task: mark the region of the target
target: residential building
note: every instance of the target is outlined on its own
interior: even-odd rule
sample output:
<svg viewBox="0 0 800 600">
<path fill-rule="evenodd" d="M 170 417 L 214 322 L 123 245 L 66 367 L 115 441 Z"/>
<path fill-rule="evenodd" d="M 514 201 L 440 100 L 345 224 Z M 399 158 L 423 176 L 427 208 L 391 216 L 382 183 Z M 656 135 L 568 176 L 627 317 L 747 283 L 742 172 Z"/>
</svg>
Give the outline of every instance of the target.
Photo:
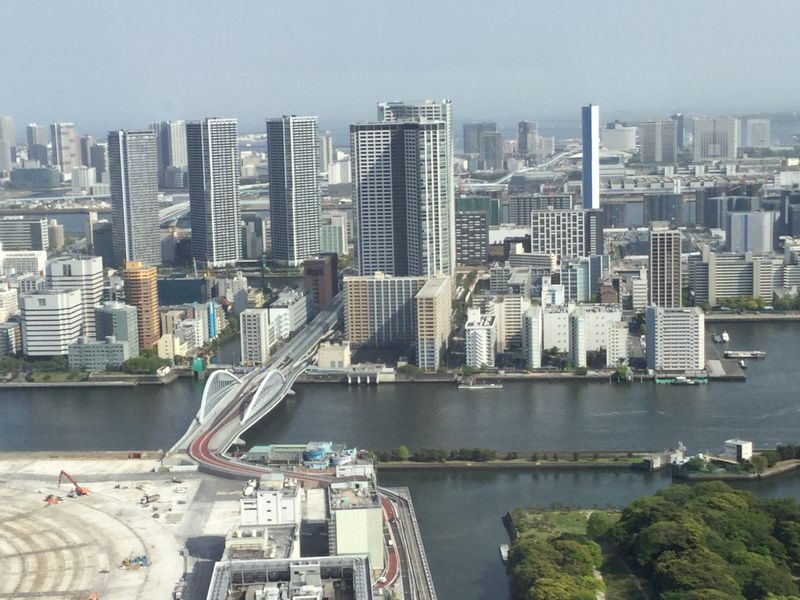
<svg viewBox="0 0 800 600">
<path fill-rule="evenodd" d="M 6 250 L 6 245 L 0 241 L 0 273 L 7 276 L 16 275 L 22 275 L 30 273 L 39 275 L 44 273 L 47 260 L 47 252 L 44 250 Z M 0 229 L 3 225 L 0 221 Z"/>
<path fill-rule="evenodd" d="M 756 119 L 752 118 L 747 120 L 746 130 L 747 134 L 747 146 L 753 148 L 769 148 L 771 144 L 770 129 L 770 119 Z"/>
<path fill-rule="evenodd" d="M 0 281 L 0 323 L 4 323 L 12 316 L 18 314 L 19 310 L 19 289 L 10 287 L 8 281 Z"/>
<path fill-rule="evenodd" d="M 50 162 L 48 146 L 48 127 L 34 123 L 30 123 L 26 129 L 27 141 L 28 159 L 38 161 L 41 166 L 48 166 Z"/>
<path fill-rule="evenodd" d="M 50 219 L 48 223 L 48 230 L 49 250 L 59 251 L 63 248 L 65 244 L 64 227 L 58 223 L 56 219 Z"/>
<path fill-rule="evenodd" d="M 744 212 L 732 212 L 727 215 L 726 248 L 728 251 L 741 253 L 750 252 L 755 255 L 761 255 L 771 253 L 777 240 L 775 229 L 779 216 L 778 211 L 748 211 Z"/>
<path fill-rule="evenodd" d="M 101 305 L 103 294 L 103 270 L 102 259 L 98 257 L 59 257 L 48 261 L 46 268 L 47 285 L 54 290 L 79 290 L 81 295 L 82 325 L 80 334 L 94 341 L 96 335 L 95 320 L 95 309 Z"/>
<path fill-rule="evenodd" d="M 743 296 L 759 298 L 766 303 L 772 303 L 775 280 L 781 278 L 780 258 L 779 266 L 775 269 L 772 256 L 756 256 L 750 253 L 713 252 L 708 246 L 704 246 L 700 254 L 689 256 L 689 286 L 696 304 L 707 303 L 712 306 L 718 305 L 723 299 Z"/>
<path fill-rule="evenodd" d="M 451 326 L 452 313 L 451 296 L 451 283 L 449 277 L 438 277 L 429 279 L 416 295 L 417 343 L 417 365 L 422 369 L 436 369 L 441 365 L 447 349 Z"/>
<path fill-rule="evenodd" d="M 82 295 L 80 289 L 70 290 L 40 290 L 21 296 L 20 303 L 22 322 L 22 339 L 23 353 L 29 357 L 48 357 L 68 354 L 69 345 L 80 337 L 83 324 Z"/>
<path fill-rule="evenodd" d="M 531 225 L 531 213 L 535 210 L 543 210 L 550 209 L 567 210 L 572 209 L 572 194 L 550 194 L 528 193 L 526 194 L 515 194 L 510 196 L 508 200 L 508 222 L 527 227 Z"/>
<path fill-rule="evenodd" d="M 580 312 L 583 318 L 585 327 L 584 339 L 587 352 L 598 352 L 607 348 L 608 332 L 609 328 L 622 321 L 622 309 L 620 304 L 603 304 L 595 303 L 579 305 L 574 312 Z"/>
<path fill-rule="evenodd" d="M 285 264 L 296 266 L 319 253 L 321 202 L 319 183 L 319 154 L 317 117 L 285 116 L 266 120 L 270 193 L 270 207 L 272 250 L 273 259 Z"/>
<path fill-rule="evenodd" d="M 83 135 L 79 140 L 80 164 L 85 167 L 91 167 L 91 150 L 94 146 L 96 142 L 95 138 L 90 135 Z M 74 174 L 74 167 L 73 172 Z"/>
<path fill-rule="evenodd" d="M 328 173 L 330 167 L 335 161 L 335 155 L 334 151 L 333 138 L 330 132 L 327 131 L 319 135 L 319 167 L 321 173 Z"/>
<path fill-rule="evenodd" d="M 564 305 L 549 305 L 543 307 L 542 318 L 542 344 L 544 349 L 549 350 L 554 348 L 559 352 L 568 352 L 570 347 L 571 332 L 570 321 L 570 315 L 575 309 L 575 304 L 568 304 Z"/>
<path fill-rule="evenodd" d="M 45 251 L 49 248 L 48 223 L 47 219 L 19 216 L 5 216 L 0 219 L 0 242 L 6 251 L 23 250 L 41 250 Z"/>
<path fill-rule="evenodd" d="M 631 278 L 631 298 L 633 310 L 637 312 L 643 312 L 648 303 L 649 294 L 648 291 L 648 277 L 647 270 L 643 268 L 639 271 L 639 275 Z"/>
<path fill-rule="evenodd" d="M 11 356 L 16 356 L 22 350 L 21 335 L 21 328 L 19 323 L 13 322 L 0 323 L 0 357 Z"/>
<path fill-rule="evenodd" d="M 162 263 L 159 212 L 156 135 L 151 130 L 135 131 L 117 130 L 108 133 L 108 145 L 109 172 L 112 202 L 112 236 L 115 265 L 122 265 L 127 261 L 138 261 L 151 268 Z"/>
<path fill-rule="evenodd" d="M 187 162 L 192 236 L 191 241 L 191 255 L 197 262 L 215 267 L 233 264 L 241 258 L 241 223 L 239 189 L 240 167 L 237 120 L 228 118 L 207 118 L 201 121 L 186 123 Z"/>
<path fill-rule="evenodd" d="M 640 140 L 640 162 L 647 164 L 674 164 L 677 160 L 678 138 L 677 132 L 678 126 L 676 120 L 663 120 L 659 121 L 646 121 L 639 124 Z"/>
<path fill-rule="evenodd" d="M 496 319 L 494 315 L 488 314 L 482 314 L 480 309 L 468 309 L 467 321 L 465 325 L 466 363 L 469 367 L 475 368 L 494 367 L 496 354 Z"/>
<path fill-rule="evenodd" d="M 157 141 L 158 185 L 163 188 L 169 188 L 173 187 L 167 176 L 171 168 L 180 172 L 186 172 L 188 164 L 188 156 L 186 130 L 186 123 L 181 120 L 151 123 L 148 128 L 156 134 Z"/>
<path fill-rule="evenodd" d="M 138 328 L 137 308 L 117 301 L 106 301 L 101 306 L 96 308 L 94 313 L 96 336 L 96 340 L 105 340 L 112 335 L 119 342 L 127 345 L 126 357 L 131 358 L 139 356 Z"/>
<path fill-rule="evenodd" d="M 579 308 L 570 314 L 569 319 L 570 341 L 568 353 L 569 361 L 573 368 L 585 368 L 587 365 L 587 327 L 586 318 L 583 310 Z"/>
<path fill-rule="evenodd" d="M 740 129 L 740 123 L 738 119 L 730 117 L 692 118 L 694 132 L 693 139 L 693 154 L 695 162 L 714 160 L 720 160 L 735 161 L 738 156 Z"/>
<path fill-rule="evenodd" d="M 110 369 L 118 369 L 124 362 L 130 358 L 130 347 L 128 343 L 119 341 L 113 336 L 108 336 L 102 340 L 93 340 L 84 336 L 82 336 L 68 346 L 69 369 L 74 369 L 92 371 L 104 371 Z"/>
<path fill-rule="evenodd" d="M 73 168 L 81 164 L 80 157 L 79 142 L 79 138 L 75 130 L 73 123 L 64 123 L 56 122 L 50 125 L 51 143 L 51 160 L 50 164 L 58 167 L 63 176 L 70 176 Z"/>
<path fill-rule="evenodd" d="M 97 184 L 102 184 L 110 183 L 108 168 L 108 143 L 96 143 L 90 150 L 90 155 L 91 165 L 94 170 Z"/>
<path fill-rule="evenodd" d="M 602 211 L 580 209 L 566 210 L 545 209 L 531 211 L 531 254 L 553 254 L 559 257 L 575 257 L 604 254 L 603 249 L 603 215 Z"/>
<path fill-rule="evenodd" d="M 538 141 L 538 124 L 534 121 L 523 120 L 518 122 L 517 153 L 524 156 L 537 155 Z"/>
<path fill-rule="evenodd" d="M 489 226 L 496 226 L 500 225 L 500 202 L 499 198 L 490 196 L 483 196 L 469 195 L 467 196 L 460 196 L 456 198 L 456 211 L 482 211 L 486 213 Z"/>
<path fill-rule="evenodd" d="M 540 306 L 530 306 L 523 315 L 522 326 L 522 335 L 523 349 L 527 367 L 533 369 L 539 369 L 542 365 L 543 335 L 543 308 Z"/>
<path fill-rule="evenodd" d="M 137 311 L 138 339 L 140 349 L 147 349 L 156 344 L 161 336 L 159 314 L 159 300 L 157 286 L 157 271 L 155 267 L 149 267 L 138 261 L 130 261 L 125 263 L 123 273 L 126 303 L 136 307 Z"/>
<path fill-rule="evenodd" d="M 486 263 L 488 252 L 489 230 L 486 213 L 482 211 L 460 211 L 456 211 L 456 261 L 458 265 L 482 265 Z"/>
<path fill-rule="evenodd" d="M 313 309 L 313 301 L 310 295 L 304 291 L 287 290 L 280 293 L 275 301 L 269 306 L 268 311 L 269 322 L 274 324 L 276 334 L 279 339 L 287 339 L 294 333 L 306 325 Z"/>
<path fill-rule="evenodd" d="M 339 282 L 336 255 L 328 254 L 305 260 L 303 264 L 304 276 L 304 287 L 310 294 L 314 311 L 318 311 L 328 306 L 339 292 Z"/>
<path fill-rule="evenodd" d="M 523 343 L 523 315 L 531 305 L 529 297 L 525 295 L 511 293 L 497 296 L 490 305 L 490 312 L 496 316 L 497 348 L 499 352 L 513 352 L 518 353 L 522 351 Z"/>
<path fill-rule="evenodd" d="M 685 147 L 684 142 L 684 137 L 685 127 L 684 123 L 685 121 L 683 113 L 675 113 L 670 116 L 671 120 L 675 121 L 676 125 L 676 129 L 677 147 L 682 150 Z"/>
<path fill-rule="evenodd" d="M 504 142 L 501 132 L 483 132 L 480 137 L 479 156 L 480 165 L 481 169 L 491 171 L 498 171 L 503 169 L 504 165 L 504 153 L 503 146 Z"/>
<path fill-rule="evenodd" d="M 541 306 L 556 305 L 562 305 L 566 303 L 566 295 L 565 286 L 561 284 L 553 284 L 551 276 L 547 275 L 542 277 L 540 298 Z"/>
<path fill-rule="evenodd" d="M 423 277 L 396 277 L 379 272 L 368 276 L 353 276 L 344 278 L 345 298 L 345 338 L 353 345 L 382 346 L 406 346 L 415 343 L 417 335 L 416 310 L 416 296 L 427 280 Z"/>
<path fill-rule="evenodd" d="M 648 306 L 646 310 L 646 352 L 648 369 L 659 371 L 681 372 L 703 370 L 705 365 L 705 341 L 704 318 L 703 311 L 699 307 L 685 308 L 672 308 L 653 306 Z"/>
<path fill-rule="evenodd" d="M 353 188 L 358 235 L 356 241 L 360 274 L 370 275 L 378 271 L 398 276 L 453 274 L 455 265 L 454 211 L 451 216 L 453 193 L 447 186 L 453 166 L 447 164 L 448 130 L 445 121 L 401 121 L 350 125 L 353 167 Z"/>
<path fill-rule="evenodd" d="M 649 275 L 648 287 L 650 304 L 665 308 L 673 308 L 682 306 L 681 249 L 681 234 L 678 229 L 665 222 L 653 222 L 650 228 Z"/>
<path fill-rule="evenodd" d="M 628 346 L 628 322 L 619 321 L 618 322 L 610 323 L 607 329 L 607 339 L 605 347 L 606 351 L 606 367 L 611 368 L 615 368 L 624 363 L 627 363 L 629 355 Z"/>
<path fill-rule="evenodd" d="M 582 107 L 582 186 L 581 190 L 584 209 L 600 209 L 599 152 L 599 107 L 592 104 Z"/>
<path fill-rule="evenodd" d="M 237 315 L 247 308 L 248 294 L 248 281 L 241 271 L 237 271 L 233 277 L 225 278 L 217 278 L 216 282 L 218 289 L 218 293 L 219 297 L 224 298 L 229 304 L 231 314 Z"/>
<path fill-rule="evenodd" d="M 248 308 L 241 313 L 239 318 L 240 328 L 241 362 L 247 365 L 264 365 L 269 361 L 271 348 L 276 341 L 275 328 L 270 322 L 268 309 L 252 309 Z"/>
<path fill-rule="evenodd" d="M 606 124 L 608 125 L 600 131 L 600 141 L 603 148 L 611 152 L 615 152 L 633 153 L 636 149 L 637 127 L 624 125 L 617 121 Z"/>
<path fill-rule="evenodd" d="M 347 215 L 343 212 L 327 212 L 322 214 L 320 225 L 320 253 L 330 253 L 338 255 L 349 255 L 348 238 L 348 230 Z"/>
<path fill-rule="evenodd" d="M 466 154 L 478 155 L 480 151 L 480 142 L 481 138 L 484 133 L 492 133 L 497 131 L 497 123 L 490 121 L 482 122 L 471 122 L 463 124 L 463 153 Z"/>
</svg>

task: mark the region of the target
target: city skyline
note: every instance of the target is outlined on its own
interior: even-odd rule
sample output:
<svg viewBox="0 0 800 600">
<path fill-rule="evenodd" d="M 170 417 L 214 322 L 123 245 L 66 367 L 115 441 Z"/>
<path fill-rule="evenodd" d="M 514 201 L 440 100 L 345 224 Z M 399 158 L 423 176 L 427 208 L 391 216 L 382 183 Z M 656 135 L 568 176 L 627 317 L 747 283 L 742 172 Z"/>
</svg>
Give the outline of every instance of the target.
<svg viewBox="0 0 800 600">
<path fill-rule="evenodd" d="M 375 98 L 406 98 L 449 97 L 459 106 L 459 118 L 570 118 L 573 112 L 565 107 L 593 102 L 621 113 L 635 109 L 644 119 L 677 110 L 693 114 L 740 113 L 761 110 L 792 110 L 791 103 L 770 98 L 792 98 L 800 93 L 800 83 L 780 75 L 789 65 L 790 52 L 776 52 L 775 39 L 791 39 L 791 25 L 800 14 L 800 5 L 778 2 L 770 29 L 754 29 L 746 46 L 728 34 L 744 22 L 754 22 L 763 15 L 757 6 L 733 9 L 719 0 L 692 6 L 691 19 L 677 6 L 670 12 L 625 1 L 611 14 L 600 5 L 575 7 L 575 3 L 544 2 L 535 6 L 499 5 L 486 20 L 483 6 L 471 1 L 459 6 L 458 19 L 464 31 L 478 25 L 508 42 L 503 53 L 442 43 L 440 48 L 424 42 L 387 61 L 384 50 L 402 45 L 403 28 L 360 28 L 361 36 L 341 35 L 366 19 L 351 1 L 331 6 L 303 6 L 282 2 L 247 7 L 247 18 L 239 11 L 213 11 L 212 4 L 178 2 L 157 6 L 161 18 L 154 20 L 146 2 L 135 7 L 109 7 L 86 0 L 58 20 L 64 30 L 91 30 L 106 52 L 85 54 L 83 69 L 64 68 L 51 49 L 19 55 L 6 71 L 2 113 L 14 115 L 18 123 L 70 120 L 81 130 L 99 135 L 113 128 L 140 128 L 153 120 L 194 119 L 213 114 L 238 115 L 242 131 L 258 131 L 266 114 L 319 114 L 323 126 L 350 122 L 369 112 Z M 757 70 L 773 86 L 769 97 L 705 76 L 708 66 L 698 57 L 698 45 L 711 47 L 744 70 Z M 36 22 L 46 27 L 56 14 L 22 3 L 7 3 L 0 11 L 4 22 Z M 427 18 L 420 24 L 420 39 L 435 38 L 425 34 L 455 16 L 451 6 L 424 6 Z M 266 41 L 261 34 L 265 20 L 303 23 L 307 29 L 302 47 L 292 27 L 276 29 Z M 535 25 L 537 48 L 531 54 L 526 36 L 506 36 L 525 20 Z M 218 82 L 208 94 L 194 94 L 206 76 L 196 63 L 217 71 Z M 572 24 L 571 52 L 564 52 L 559 28 L 546 26 L 566 19 Z M 23 27 L 6 32 L 9 47 L 26 47 Z M 668 54 L 672 70 L 648 69 L 657 58 Z M 210 22 L 222 41 L 218 44 L 205 44 Z M 297 72 L 306 73 L 313 86 L 292 85 Z M 329 112 L 321 114 L 317 97 L 324 91 Z M 436 65 L 425 59 L 433 49 L 440 54 Z M 654 19 L 659 19 L 659 40 L 651 35 Z M 637 72 L 627 85 L 619 74 Z M 129 68 L 107 68 L 134 66 L 138 76 L 129 78 Z M 57 109 L 49 102 L 55 92 L 60 100 Z M 85 91 L 91 90 L 94 102 L 85 103 Z M 359 81 L 357 86 L 341 86 L 343 80 Z M 327 62 L 318 58 L 331 49 Z M 278 51 L 282 61 L 272 60 Z M 502 85 L 504 94 L 494 93 Z"/>
</svg>

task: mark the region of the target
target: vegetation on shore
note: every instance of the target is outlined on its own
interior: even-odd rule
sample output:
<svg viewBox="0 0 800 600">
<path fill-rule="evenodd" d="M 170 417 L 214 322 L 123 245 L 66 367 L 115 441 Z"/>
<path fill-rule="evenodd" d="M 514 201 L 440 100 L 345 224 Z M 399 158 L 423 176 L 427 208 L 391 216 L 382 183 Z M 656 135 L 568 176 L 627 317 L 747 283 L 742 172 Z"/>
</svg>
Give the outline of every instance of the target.
<svg viewBox="0 0 800 600">
<path fill-rule="evenodd" d="M 641 462 L 641 457 L 637 456 L 632 452 L 619 453 L 577 452 L 539 452 L 525 453 L 513 451 L 503 452 L 482 448 L 464 448 L 451 450 L 439 448 L 422 448 L 411 452 L 404 444 L 395 449 L 387 451 L 372 451 L 372 458 L 377 463 L 406 462 L 426 463 L 475 462 L 481 463 L 494 462 L 518 463 L 522 462 L 545 463 L 573 462 L 592 463 L 609 463 L 620 462 L 633 464 Z"/>
</svg>

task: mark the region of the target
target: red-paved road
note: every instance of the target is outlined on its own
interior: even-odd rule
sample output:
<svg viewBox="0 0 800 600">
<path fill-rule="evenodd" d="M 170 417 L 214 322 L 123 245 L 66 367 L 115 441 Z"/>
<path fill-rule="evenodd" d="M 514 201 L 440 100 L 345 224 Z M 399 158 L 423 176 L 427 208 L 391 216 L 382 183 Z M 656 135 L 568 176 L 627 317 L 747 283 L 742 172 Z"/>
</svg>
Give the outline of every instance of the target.
<svg viewBox="0 0 800 600">
<path fill-rule="evenodd" d="M 375 587 L 381 589 L 393 584 L 397 578 L 399 571 L 399 564 L 396 547 L 392 546 L 387 546 L 388 562 L 384 575 L 385 581 L 376 583 Z M 396 518 L 394 508 L 389 500 L 382 496 L 381 502 L 384 512 L 384 518 L 387 523 L 391 523 L 392 519 Z M 397 539 L 394 543 L 397 544 Z"/>
</svg>

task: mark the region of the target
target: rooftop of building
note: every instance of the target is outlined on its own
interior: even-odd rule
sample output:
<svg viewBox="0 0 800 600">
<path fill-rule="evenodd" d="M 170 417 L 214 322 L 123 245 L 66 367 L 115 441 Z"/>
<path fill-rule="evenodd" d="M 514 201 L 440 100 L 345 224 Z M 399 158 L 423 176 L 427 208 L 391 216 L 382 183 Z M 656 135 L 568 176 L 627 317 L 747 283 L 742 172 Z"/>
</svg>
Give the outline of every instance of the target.
<svg viewBox="0 0 800 600">
<path fill-rule="evenodd" d="M 598 313 L 605 312 L 603 313 L 622 312 L 622 306 L 618 303 L 593 303 L 591 304 L 581 304 L 578 308 L 585 312 Z"/>
<path fill-rule="evenodd" d="M 245 525 L 237 524 L 229 532 L 226 537 L 224 559 L 229 560 L 264 559 L 286 559 L 291 557 L 293 548 L 297 541 L 299 527 L 297 524 Z"/>
<path fill-rule="evenodd" d="M 380 501 L 374 480 L 370 478 L 365 477 L 363 478 L 356 478 L 346 481 L 334 481 L 330 484 L 328 496 L 330 511 L 339 510 L 365 508 L 372 508 L 380 506 Z"/>
<path fill-rule="evenodd" d="M 306 291 L 302 291 L 287 288 L 278 293 L 278 297 L 270 306 L 270 308 L 278 308 L 290 306 L 300 301 L 306 296 Z"/>
<path fill-rule="evenodd" d="M 465 326 L 467 328 L 490 328 L 494 325 L 495 317 L 494 315 L 481 314 L 476 319 L 472 319 L 468 320 Z"/>
<path fill-rule="evenodd" d="M 417 294 L 416 298 L 435 298 L 444 293 L 450 294 L 450 287 L 449 278 L 445 277 L 434 277 L 427 280 L 427 281 Z"/>
</svg>

